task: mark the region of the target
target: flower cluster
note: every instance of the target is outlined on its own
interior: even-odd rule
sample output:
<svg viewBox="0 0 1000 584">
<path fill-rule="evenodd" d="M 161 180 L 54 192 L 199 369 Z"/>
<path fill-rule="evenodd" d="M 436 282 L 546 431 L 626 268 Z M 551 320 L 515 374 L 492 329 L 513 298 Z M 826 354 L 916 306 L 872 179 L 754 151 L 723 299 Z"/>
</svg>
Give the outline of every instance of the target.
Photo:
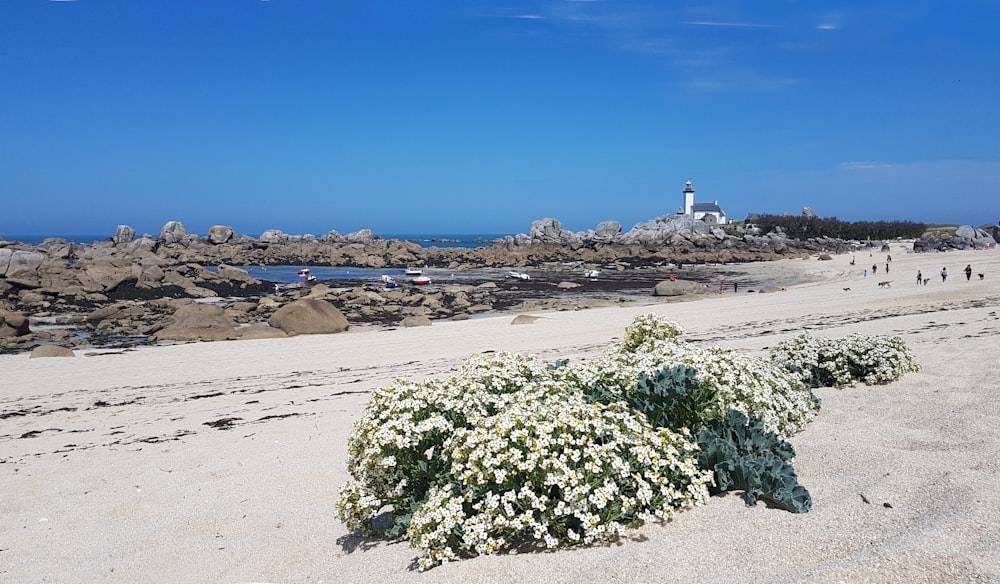
<svg viewBox="0 0 1000 584">
<path fill-rule="evenodd" d="M 803 382 L 813 387 L 831 386 L 836 387 L 852 386 L 859 381 L 869 385 L 884 384 L 894 381 L 906 373 L 919 371 L 919 367 L 910 351 L 900 337 L 874 336 L 855 334 L 841 339 L 826 339 L 804 334 L 778 344 L 772 350 L 770 356 L 772 362 L 797 374 Z"/>
<path fill-rule="evenodd" d="M 648 341 L 655 340 L 670 340 L 682 336 L 686 331 L 681 325 L 653 313 L 646 313 L 635 318 L 632 323 L 625 328 L 624 340 L 622 346 L 622 350 L 633 351 Z"/>
<path fill-rule="evenodd" d="M 685 366 L 697 370 L 697 378 L 703 387 L 714 392 L 718 405 L 717 411 L 725 412 L 731 409 L 762 419 L 767 430 L 787 438 L 798 431 L 815 416 L 819 401 L 797 376 L 765 358 L 745 354 L 719 347 L 694 347 L 681 342 L 676 338 L 683 328 L 656 315 L 648 314 L 638 318 L 642 333 L 627 337 L 624 343 L 612 346 L 600 357 L 584 364 L 559 369 L 555 372 L 569 384 L 586 388 L 600 388 L 609 393 L 628 398 L 640 374 L 650 375 L 666 367 Z M 659 335 L 654 331 L 667 331 Z"/>
<path fill-rule="evenodd" d="M 425 568 L 465 555 L 494 553 L 531 540 L 547 548 L 618 539 L 627 526 L 672 515 L 676 510 L 705 502 L 712 473 L 698 470 L 694 457 L 697 445 L 687 437 L 654 427 L 620 403 L 608 405 L 588 403 L 579 390 L 536 359 L 514 354 L 496 354 L 471 358 L 453 378 L 416 383 L 400 381 L 375 393 L 349 442 L 349 467 L 355 479 L 342 487 L 337 503 L 339 516 L 353 530 L 400 535 L 404 532 L 413 546 L 422 551 L 421 566 Z M 375 529 L 372 520 L 389 508 L 395 521 L 391 527 Z"/>
</svg>

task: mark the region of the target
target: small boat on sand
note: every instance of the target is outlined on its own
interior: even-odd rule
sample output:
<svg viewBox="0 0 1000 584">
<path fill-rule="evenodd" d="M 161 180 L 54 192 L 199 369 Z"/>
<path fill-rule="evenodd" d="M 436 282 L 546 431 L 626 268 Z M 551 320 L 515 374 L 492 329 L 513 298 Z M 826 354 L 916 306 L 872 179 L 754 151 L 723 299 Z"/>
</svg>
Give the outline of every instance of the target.
<svg viewBox="0 0 1000 584">
<path fill-rule="evenodd" d="M 525 280 L 530 280 L 530 276 L 526 273 L 519 272 L 515 271 L 509 271 L 506 276 L 506 278 L 511 278 Z"/>
<path fill-rule="evenodd" d="M 426 285 L 432 283 L 429 277 L 420 275 L 410 280 L 411 284 L 416 285 Z"/>
<path fill-rule="evenodd" d="M 599 271 L 595 269 L 591 269 L 593 270 L 590 270 L 585 273 L 585 277 L 589 278 L 590 279 L 597 279 L 599 276 Z"/>
<path fill-rule="evenodd" d="M 307 268 L 302 268 L 297 270 L 297 275 L 301 277 L 308 277 L 310 274 L 310 270 Z"/>
<path fill-rule="evenodd" d="M 405 276 L 419 276 L 423 274 L 421 268 L 407 267 L 405 270 Z"/>
</svg>

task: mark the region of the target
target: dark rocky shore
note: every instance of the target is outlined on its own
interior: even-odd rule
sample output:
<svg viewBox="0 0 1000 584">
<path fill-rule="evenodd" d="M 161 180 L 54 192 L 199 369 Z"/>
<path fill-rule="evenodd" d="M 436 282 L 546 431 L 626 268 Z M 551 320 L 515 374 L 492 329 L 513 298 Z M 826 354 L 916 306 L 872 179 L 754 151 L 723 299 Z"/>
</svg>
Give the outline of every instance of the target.
<svg viewBox="0 0 1000 584">
<path fill-rule="evenodd" d="M 595 230 L 577 233 L 567 231 L 554 219 L 535 221 L 529 234 L 509 236 L 480 249 L 423 247 L 411 242 L 377 238 L 368 229 L 345 235 L 288 235 L 273 229 L 256 238 L 238 235 L 226 226 L 214 226 L 206 236 L 187 234 L 182 223 L 168 222 L 157 236 L 136 237 L 133 229 L 123 225 L 109 239 L 84 246 L 53 238 L 35 246 L 0 239 L 0 352 L 23 351 L 42 345 L 52 354 L 89 346 L 127 346 L 142 343 L 281 337 L 296 334 L 340 332 L 354 325 L 425 326 L 442 319 L 463 319 L 500 311 L 574 310 L 664 296 L 673 299 L 732 289 L 735 283 L 743 294 L 768 288 L 772 283 L 755 281 L 738 267 L 744 263 L 882 248 L 883 242 L 852 242 L 833 239 L 798 241 L 779 233 L 760 234 L 752 229 L 715 226 L 688 218 L 667 216 L 638 225 L 624 234 L 616 222 L 603 222 Z M 252 278 L 240 265 L 344 266 L 384 269 L 420 266 L 431 278 L 431 285 L 416 286 L 403 279 L 392 289 L 376 279 L 316 281 L 275 288 L 275 283 Z M 917 241 L 916 251 L 994 245 L 993 237 L 972 228 L 950 240 Z M 530 280 L 510 276 L 510 271 L 530 274 Z"/>
</svg>

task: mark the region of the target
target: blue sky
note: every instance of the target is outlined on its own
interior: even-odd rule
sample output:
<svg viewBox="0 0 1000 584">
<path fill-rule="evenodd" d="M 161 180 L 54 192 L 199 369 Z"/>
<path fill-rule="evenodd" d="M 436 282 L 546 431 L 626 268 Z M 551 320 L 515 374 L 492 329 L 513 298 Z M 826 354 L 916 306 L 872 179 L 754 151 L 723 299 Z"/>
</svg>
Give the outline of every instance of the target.
<svg viewBox="0 0 1000 584">
<path fill-rule="evenodd" d="M 906 220 L 980 225 L 1000 220 L 1000 9 L 998 0 L 810 2 L 801 1 L 523 0 L 372 0 L 355 2 L 328 0 L 4 0 L 0 8 L 0 235 L 111 234 L 119 223 L 154 235 L 169 220 L 181 220 L 193 234 L 219 223 L 254 236 L 271 227 L 290 233 L 348 232 L 367 227 L 378 233 L 525 233 L 533 220 L 552 216 L 576 232 L 613 218 L 628 227 L 677 210 L 685 180 L 693 181 L 699 202 L 716 200 L 732 219 L 750 213 L 800 213 L 803 207 L 844 220 Z"/>
</svg>

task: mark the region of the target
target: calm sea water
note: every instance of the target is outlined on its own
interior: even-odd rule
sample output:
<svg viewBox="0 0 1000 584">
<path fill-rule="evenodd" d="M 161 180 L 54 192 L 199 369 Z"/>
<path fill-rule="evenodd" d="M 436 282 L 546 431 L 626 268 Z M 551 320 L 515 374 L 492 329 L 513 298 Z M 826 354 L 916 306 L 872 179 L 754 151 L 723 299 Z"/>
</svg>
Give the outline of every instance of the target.
<svg viewBox="0 0 1000 584">
<path fill-rule="evenodd" d="M 379 236 L 385 239 L 393 239 L 415 242 L 422 247 L 461 248 L 472 248 L 490 246 L 495 240 L 503 238 L 506 234 L 388 234 Z M 41 243 L 47 238 L 60 238 L 72 243 L 83 244 L 88 244 L 109 239 L 110 235 L 50 235 L 40 236 L 36 235 L 26 236 L 8 235 L 4 234 L 3 239 L 17 241 L 28 244 L 36 245 Z"/>
</svg>

